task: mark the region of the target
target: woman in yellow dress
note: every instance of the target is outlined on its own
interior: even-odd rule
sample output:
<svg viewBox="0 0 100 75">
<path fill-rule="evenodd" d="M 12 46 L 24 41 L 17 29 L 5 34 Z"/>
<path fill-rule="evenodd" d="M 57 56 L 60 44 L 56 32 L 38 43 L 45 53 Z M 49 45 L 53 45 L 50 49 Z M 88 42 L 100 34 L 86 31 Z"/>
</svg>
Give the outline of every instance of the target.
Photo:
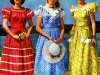
<svg viewBox="0 0 100 75">
<path fill-rule="evenodd" d="M 77 4 L 78 3 L 76 7 L 74 6 L 72 6 L 71 10 L 70 8 L 71 13 L 74 18 L 75 22 L 73 27 L 72 28 L 71 32 L 71 36 L 69 40 L 69 70 L 67 75 L 100 75 L 98 69 L 99 71 L 98 66 L 98 60 L 96 52 L 96 31 L 95 16 L 94 14 L 97 8 L 96 4 L 92 2 L 90 3 L 85 3 L 85 1 L 83 0 L 77 0 Z"/>
</svg>

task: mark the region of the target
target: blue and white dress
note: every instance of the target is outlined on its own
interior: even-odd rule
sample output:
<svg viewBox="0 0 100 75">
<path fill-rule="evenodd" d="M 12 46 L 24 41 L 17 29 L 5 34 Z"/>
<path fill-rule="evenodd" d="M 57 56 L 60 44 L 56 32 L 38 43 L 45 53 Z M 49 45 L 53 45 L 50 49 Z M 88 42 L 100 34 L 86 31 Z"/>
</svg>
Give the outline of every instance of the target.
<svg viewBox="0 0 100 75">
<path fill-rule="evenodd" d="M 66 49 L 65 54 L 62 60 L 56 63 L 52 63 L 52 64 L 45 61 L 44 60 L 42 54 L 43 47 L 44 45 L 44 41 L 45 43 L 48 39 L 45 37 L 41 35 L 40 34 L 37 42 L 36 51 L 35 65 L 35 69 L 34 71 L 36 75 L 64 75 L 67 70 L 68 64 L 68 58 L 67 49 Z M 62 16 L 63 18 L 63 10 L 60 8 L 56 8 L 56 9 L 48 7 L 48 5 L 44 5 L 46 6 L 41 6 L 39 10 L 38 11 L 38 15 L 41 16 L 42 16 L 42 23 L 43 31 L 46 32 L 51 36 L 52 40 L 53 40 L 57 39 L 60 35 L 60 20 Z M 65 46 L 66 47 L 66 42 L 63 38 L 62 42 Z"/>
</svg>

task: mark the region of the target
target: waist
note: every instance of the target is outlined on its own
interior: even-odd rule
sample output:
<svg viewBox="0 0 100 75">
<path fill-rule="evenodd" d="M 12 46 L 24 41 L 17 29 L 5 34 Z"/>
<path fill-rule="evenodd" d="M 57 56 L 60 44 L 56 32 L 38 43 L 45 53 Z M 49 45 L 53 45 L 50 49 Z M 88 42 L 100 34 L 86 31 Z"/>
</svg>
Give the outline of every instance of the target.
<svg viewBox="0 0 100 75">
<path fill-rule="evenodd" d="M 58 27 L 44 27 L 43 30 L 46 31 L 59 31 L 61 29 Z"/>
<path fill-rule="evenodd" d="M 24 28 L 13 28 L 11 27 L 10 29 L 12 33 L 17 34 L 24 32 L 27 32 L 27 30 L 24 26 Z"/>
<path fill-rule="evenodd" d="M 75 25 L 76 24 L 78 26 L 87 26 L 91 23 L 90 22 L 86 21 L 76 21 Z"/>
<path fill-rule="evenodd" d="M 21 23 L 11 23 L 11 28 L 21 28 L 25 27 L 25 24 Z"/>
<path fill-rule="evenodd" d="M 76 24 L 75 29 L 79 31 L 84 30 L 90 30 L 89 24 L 88 26 L 77 26 Z"/>
</svg>

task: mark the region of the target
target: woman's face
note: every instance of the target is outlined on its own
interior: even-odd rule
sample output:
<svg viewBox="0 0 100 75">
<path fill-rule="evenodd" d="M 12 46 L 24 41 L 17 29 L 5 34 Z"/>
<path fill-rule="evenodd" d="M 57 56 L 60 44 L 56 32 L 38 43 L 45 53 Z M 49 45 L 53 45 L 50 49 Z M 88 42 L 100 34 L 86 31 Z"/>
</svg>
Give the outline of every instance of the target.
<svg viewBox="0 0 100 75">
<path fill-rule="evenodd" d="M 77 0 L 79 4 L 80 3 L 84 3 L 84 0 Z"/>
<path fill-rule="evenodd" d="M 14 0 L 15 4 L 17 4 L 21 5 L 21 0 Z"/>
<path fill-rule="evenodd" d="M 54 4 L 59 0 L 47 0 L 48 3 L 52 5 L 56 5 Z"/>
</svg>

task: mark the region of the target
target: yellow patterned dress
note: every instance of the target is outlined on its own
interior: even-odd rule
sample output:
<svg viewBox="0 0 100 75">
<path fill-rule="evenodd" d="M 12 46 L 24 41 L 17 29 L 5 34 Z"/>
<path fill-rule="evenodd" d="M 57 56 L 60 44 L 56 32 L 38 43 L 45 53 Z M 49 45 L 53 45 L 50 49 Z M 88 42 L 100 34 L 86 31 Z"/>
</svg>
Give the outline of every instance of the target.
<svg viewBox="0 0 100 75">
<path fill-rule="evenodd" d="M 100 75 L 98 71 L 98 61 L 96 53 L 96 49 L 93 46 L 91 40 L 91 36 L 92 32 L 91 27 L 92 25 L 90 24 L 89 15 L 95 13 L 96 9 L 96 4 L 94 3 L 89 3 L 85 4 L 82 8 L 76 7 L 75 8 L 73 18 L 74 16 L 75 22 L 75 30 L 69 41 L 69 69 L 67 74 L 65 75 Z"/>
</svg>

